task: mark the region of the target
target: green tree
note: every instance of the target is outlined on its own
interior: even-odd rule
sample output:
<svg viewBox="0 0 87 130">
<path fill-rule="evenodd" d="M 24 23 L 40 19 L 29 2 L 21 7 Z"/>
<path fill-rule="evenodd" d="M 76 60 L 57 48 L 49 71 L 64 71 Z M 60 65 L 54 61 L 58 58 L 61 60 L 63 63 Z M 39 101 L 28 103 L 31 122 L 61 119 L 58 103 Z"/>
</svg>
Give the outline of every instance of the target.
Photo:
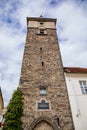
<svg viewBox="0 0 87 130">
<path fill-rule="evenodd" d="M 5 127 L 4 125 L 3 130 L 23 130 L 22 127 L 22 123 L 21 118 L 23 114 L 23 106 L 22 97 L 22 93 L 20 89 L 17 89 L 13 94 L 12 99 L 11 99 L 7 108 L 7 111 L 5 115 L 5 123 L 4 121 Z"/>
</svg>

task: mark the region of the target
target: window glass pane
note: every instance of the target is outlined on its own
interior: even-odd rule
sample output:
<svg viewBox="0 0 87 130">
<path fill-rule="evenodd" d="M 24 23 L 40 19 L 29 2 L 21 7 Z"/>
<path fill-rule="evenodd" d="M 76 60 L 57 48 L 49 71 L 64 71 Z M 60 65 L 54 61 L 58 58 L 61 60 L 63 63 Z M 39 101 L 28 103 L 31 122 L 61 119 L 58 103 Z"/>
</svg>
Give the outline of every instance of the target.
<svg viewBox="0 0 87 130">
<path fill-rule="evenodd" d="M 46 90 L 40 90 L 40 94 L 46 94 Z"/>
<path fill-rule="evenodd" d="M 80 86 L 83 94 L 87 94 L 87 85 L 86 81 L 79 81 Z"/>
<path fill-rule="evenodd" d="M 43 25 L 45 23 L 41 22 L 40 21 L 40 25 Z"/>
<path fill-rule="evenodd" d="M 47 94 L 47 89 L 45 87 L 41 86 L 40 91 L 41 96 L 42 95 Z"/>
<path fill-rule="evenodd" d="M 40 30 L 40 34 L 44 34 L 44 30 Z"/>
</svg>

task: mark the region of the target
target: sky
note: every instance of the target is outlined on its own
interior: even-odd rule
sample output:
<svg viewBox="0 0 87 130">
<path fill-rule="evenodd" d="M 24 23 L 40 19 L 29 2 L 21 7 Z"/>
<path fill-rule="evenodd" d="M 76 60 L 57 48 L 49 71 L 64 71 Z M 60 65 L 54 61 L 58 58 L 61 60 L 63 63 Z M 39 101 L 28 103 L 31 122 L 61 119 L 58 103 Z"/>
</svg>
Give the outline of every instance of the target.
<svg viewBox="0 0 87 130">
<path fill-rule="evenodd" d="M 27 26 L 26 17 L 39 17 L 42 13 L 43 17 L 50 18 L 57 18 L 57 22 L 56 29 L 57 27 L 58 40 L 60 48 L 62 58 L 63 66 L 76 67 L 87 67 L 87 0 L 0 0 L 0 84 L 2 91 L 5 107 L 8 103 L 11 98 L 12 94 L 17 88 L 19 84 L 21 69 L 23 55 L 25 42 L 26 40 L 26 32 Z"/>
</svg>

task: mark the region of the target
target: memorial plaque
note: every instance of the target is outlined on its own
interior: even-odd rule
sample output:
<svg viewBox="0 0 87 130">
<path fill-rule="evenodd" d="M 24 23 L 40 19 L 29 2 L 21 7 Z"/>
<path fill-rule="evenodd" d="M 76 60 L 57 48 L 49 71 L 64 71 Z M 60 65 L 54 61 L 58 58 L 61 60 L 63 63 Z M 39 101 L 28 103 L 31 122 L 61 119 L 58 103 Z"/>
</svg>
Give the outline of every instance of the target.
<svg viewBox="0 0 87 130">
<path fill-rule="evenodd" d="M 40 110 L 44 109 L 45 110 L 49 110 L 50 109 L 49 104 L 49 102 L 44 101 L 46 100 L 41 100 L 41 102 L 38 102 L 38 110 Z"/>
</svg>

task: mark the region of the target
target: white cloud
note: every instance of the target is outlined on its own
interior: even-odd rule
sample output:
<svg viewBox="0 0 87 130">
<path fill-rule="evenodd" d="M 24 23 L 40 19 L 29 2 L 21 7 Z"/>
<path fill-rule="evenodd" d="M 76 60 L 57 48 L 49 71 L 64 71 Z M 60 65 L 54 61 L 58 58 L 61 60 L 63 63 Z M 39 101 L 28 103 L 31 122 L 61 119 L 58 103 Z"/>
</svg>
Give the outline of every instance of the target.
<svg viewBox="0 0 87 130">
<path fill-rule="evenodd" d="M 58 33 L 60 46 L 62 55 L 63 63 L 64 66 L 74 66 L 87 67 L 87 62 L 85 62 L 87 58 L 86 59 L 87 51 L 87 43 L 86 45 L 87 39 L 87 14 L 85 13 L 86 9 L 82 7 L 85 5 L 83 3 L 81 7 L 81 3 L 79 6 L 78 4 L 71 1 L 66 1 L 68 2 L 63 2 L 60 6 L 56 6 L 55 10 L 53 7 L 51 11 L 49 11 L 50 15 L 52 14 L 53 15 L 58 18 L 58 25 L 57 23 L 58 29 Z M 84 59 L 84 55 L 85 53 L 85 57 Z"/>
<path fill-rule="evenodd" d="M 87 46 L 87 18 L 87 2 L 85 1 L 82 2 L 81 0 L 77 1 L 78 0 L 61 0 L 61 2 L 56 0 L 36 0 L 38 1 L 32 0 L 33 1 L 25 0 L 14 0 L 16 1 L 2 2 L 0 10 L 0 83 L 3 92 L 5 103 L 6 106 L 8 102 L 14 89 L 16 89 L 18 86 L 20 76 L 21 66 L 22 59 L 25 41 L 26 35 L 26 17 L 31 17 L 33 16 L 38 17 L 42 14 L 47 17 L 57 18 L 57 26 L 59 42 L 64 66 L 74 66 L 87 67 L 87 50 L 86 52 Z"/>
</svg>

